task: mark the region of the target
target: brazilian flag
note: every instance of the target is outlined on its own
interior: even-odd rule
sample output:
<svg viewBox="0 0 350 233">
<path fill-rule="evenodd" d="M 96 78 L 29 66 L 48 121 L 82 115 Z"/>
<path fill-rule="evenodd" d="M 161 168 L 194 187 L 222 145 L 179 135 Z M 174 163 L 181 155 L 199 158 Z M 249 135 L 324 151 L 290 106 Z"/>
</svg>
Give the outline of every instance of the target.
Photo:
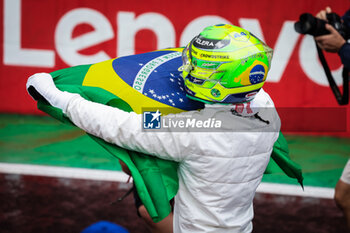
<svg viewBox="0 0 350 233">
<path fill-rule="evenodd" d="M 182 48 L 175 48 L 162 50 L 136 55 L 121 57 L 90 65 L 77 66 L 56 71 L 51 73 L 56 85 L 60 90 L 79 94 L 84 98 L 91 101 L 115 107 L 128 112 L 132 111 L 142 115 L 142 108 L 162 109 L 162 114 L 176 113 L 204 108 L 204 104 L 186 97 L 183 80 L 180 75 L 179 68 L 182 64 L 181 54 Z M 91 137 L 111 154 L 125 163 L 131 172 L 139 195 L 154 222 L 158 222 L 170 214 L 171 208 L 169 201 L 176 195 L 178 188 L 178 179 L 177 174 L 178 162 L 164 160 L 133 151 L 126 150 L 115 145 L 110 144 L 96 137 L 89 135 Z M 276 168 L 281 169 L 291 178 L 296 178 L 301 185 L 303 179 L 300 167 L 289 158 L 288 144 L 281 133 L 275 145 L 266 173 L 273 173 Z M 38 108 L 65 123 L 72 124 L 69 119 L 65 117 L 61 110 L 39 100 Z"/>
</svg>

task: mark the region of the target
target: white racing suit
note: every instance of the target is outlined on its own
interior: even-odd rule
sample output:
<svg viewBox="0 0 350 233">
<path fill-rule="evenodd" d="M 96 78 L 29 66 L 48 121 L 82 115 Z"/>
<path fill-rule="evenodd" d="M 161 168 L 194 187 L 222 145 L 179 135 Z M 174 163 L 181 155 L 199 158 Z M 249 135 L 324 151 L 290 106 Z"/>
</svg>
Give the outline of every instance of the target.
<svg viewBox="0 0 350 233">
<path fill-rule="evenodd" d="M 175 198 L 174 217 L 174 233 L 183 232 L 200 233 L 207 232 L 218 233 L 222 232 L 241 233 L 252 231 L 253 208 L 253 200 L 256 189 L 260 183 L 264 172 L 269 160 L 274 143 L 278 138 L 280 126 L 280 119 L 268 94 L 261 89 L 252 102 L 255 106 L 260 106 L 259 115 L 263 120 L 253 117 L 245 117 L 232 114 L 231 110 L 233 106 L 217 105 L 208 105 L 202 110 L 189 112 L 195 116 L 207 118 L 214 118 L 222 121 L 222 130 L 215 132 L 194 132 L 190 127 L 180 132 L 174 132 L 170 129 L 162 133 L 155 130 L 145 132 L 142 128 L 142 115 L 133 112 L 128 113 L 118 109 L 88 101 L 79 96 L 72 98 L 64 111 L 73 123 L 85 131 L 106 141 L 127 149 L 149 154 L 163 159 L 174 160 L 180 163 L 178 171 L 179 183 L 179 190 Z"/>
</svg>

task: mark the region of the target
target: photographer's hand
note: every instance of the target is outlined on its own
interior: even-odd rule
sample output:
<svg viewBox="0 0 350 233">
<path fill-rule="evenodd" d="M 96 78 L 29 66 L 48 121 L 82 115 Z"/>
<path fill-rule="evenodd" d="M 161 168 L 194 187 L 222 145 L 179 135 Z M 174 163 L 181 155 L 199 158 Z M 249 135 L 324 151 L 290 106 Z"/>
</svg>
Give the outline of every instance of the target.
<svg viewBox="0 0 350 233">
<path fill-rule="evenodd" d="M 328 21 L 327 18 L 326 14 L 328 14 L 332 12 L 331 8 L 328 6 L 324 9 L 326 10 L 322 10 L 316 14 L 316 17 L 323 20 Z"/>
<path fill-rule="evenodd" d="M 325 25 L 326 29 L 331 33 L 326 35 L 315 37 L 315 40 L 320 48 L 328 52 L 337 53 L 340 49 L 346 42 L 344 38 L 338 33 L 334 27 L 328 24 Z"/>
</svg>

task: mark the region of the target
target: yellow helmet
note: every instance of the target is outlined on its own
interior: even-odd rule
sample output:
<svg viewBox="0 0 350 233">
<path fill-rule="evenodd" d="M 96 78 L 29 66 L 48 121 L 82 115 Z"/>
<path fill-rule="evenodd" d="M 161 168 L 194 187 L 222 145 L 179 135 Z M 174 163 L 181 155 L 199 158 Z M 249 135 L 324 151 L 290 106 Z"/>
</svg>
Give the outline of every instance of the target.
<svg viewBox="0 0 350 233">
<path fill-rule="evenodd" d="M 188 97 L 197 100 L 208 103 L 239 103 L 248 102 L 252 100 L 265 82 L 272 58 L 273 50 L 251 33 L 239 27 L 225 24 L 221 24 L 206 28 L 188 44 L 182 53 L 183 65 L 181 68 L 187 94 Z"/>
</svg>

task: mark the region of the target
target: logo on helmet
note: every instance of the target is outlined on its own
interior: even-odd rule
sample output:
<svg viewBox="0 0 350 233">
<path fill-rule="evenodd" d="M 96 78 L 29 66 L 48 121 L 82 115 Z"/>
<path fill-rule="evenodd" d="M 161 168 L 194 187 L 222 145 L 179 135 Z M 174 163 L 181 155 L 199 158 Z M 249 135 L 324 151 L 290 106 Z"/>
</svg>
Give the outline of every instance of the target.
<svg viewBox="0 0 350 233">
<path fill-rule="evenodd" d="M 264 79 L 265 75 L 265 68 L 261 65 L 255 65 L 250 72 L 249 77 L 250 82 L 253 84 L 261 83 Z"/>
<path fill-rule="evenodd" d="M 253 100 L 258 92 L 256 91 L 252 92 L 251 92 L 245 95 L 246 101 L 250 101 Z"/>
<path fill-rule="evenodd" d="M 231 58 L 227 55 L 228 56 L 221 55 L 217 55 L 207 54 L 201 53 L 199 54 L 200 58 L 204 58 L 217 59 L 225 59 L 227 60 Z"/>
<path fill-rule="evenodd" d="M 212 96 L 217 97 L 219 97 L 221 94 L 219 90 L 217 89 L 212 89 L 211 92 Z"/>
<path fill-rule="evenodd" d="M 242 32 L 239 33 L 237 32 L 233 34 L 233 39 L 237 41 L 244 42 L 248 41 L 250 37 L 251 36 L 246 34 L 248 33 Z"/>
<path fill-rule="evenodd" d="M 210 68 L 208 69 L 212 68 L 215 68 L 219 65 L 216 63 L 204 63 L 200 65 L 205 68 Z"/>
<path fill-rule="evenodd" d="M 229 44 L 231 42 L 228 40 L 220 40 L 208 39 L 201 37 L 197 37 L 199 38 L 196 38 L 193 44 L 195 47 L 203 49 L 219 49 L 223 48 Z"/>
</svg>

